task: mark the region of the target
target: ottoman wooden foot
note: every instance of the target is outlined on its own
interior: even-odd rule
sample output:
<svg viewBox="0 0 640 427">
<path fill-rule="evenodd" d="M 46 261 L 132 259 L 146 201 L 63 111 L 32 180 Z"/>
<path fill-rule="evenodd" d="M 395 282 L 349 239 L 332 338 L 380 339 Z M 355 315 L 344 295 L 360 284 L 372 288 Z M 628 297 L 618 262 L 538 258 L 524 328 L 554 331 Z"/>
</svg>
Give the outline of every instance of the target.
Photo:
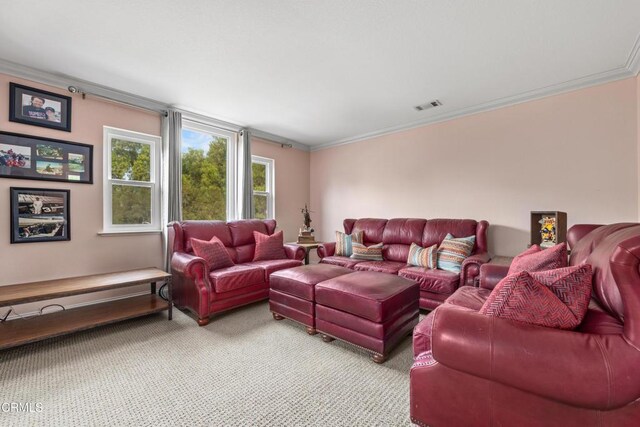
<svg viewBox="0 0 640 427">
<path fill-rule="evenodd" d="M 279 321 L 284 319 L 284 317 L 274 312 L 272 312 L 272 315 L 275 320 Z"/>
<path fill-rule="evenodd" d="M 308 326 L 306 328 L 306 332 L 310 335 L 316 335 L 317 333 L 316 329 L 312 327 Z"/>
<path fill-rule="evenodd" d="M 329 342 L 335 341 L 334 340 L 334 338 L 324 334 L 322 334 L 322 339 L 323 341 L 328 343 Z"/>
<path fill-rule="evenodd" d="M 379 364 L 384 363 L 387 359 L 387 357 L 383 355 L 378 354 L 374 354 L 373 356 L 372 354 L 372 359 L 375 363 Z"/>
<path fill-rule="evenodd" d="M 210 323 L 210 318 L 206 318 L 202 319 L 199 318 L 197 321 L 198 325 L 200 326 L 204 326 Z"/>
</svg>

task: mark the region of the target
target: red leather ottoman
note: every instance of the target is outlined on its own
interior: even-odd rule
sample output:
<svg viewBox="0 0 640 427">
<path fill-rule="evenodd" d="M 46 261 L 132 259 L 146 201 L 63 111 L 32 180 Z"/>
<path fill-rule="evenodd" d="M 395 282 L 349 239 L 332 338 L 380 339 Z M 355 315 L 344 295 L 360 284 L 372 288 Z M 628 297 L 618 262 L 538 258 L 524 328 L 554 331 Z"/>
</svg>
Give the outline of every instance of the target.
<svg viewBox="0 0 640 427">
<path fill-rule="evenodd" d="M 411 280 L 384 273 L 359 271 L 321 282 L 315 288 L 316 311 L 316 330 L 322 333 L 323 340 L 327 342 L 337 338 L 373 352 L 372 360 L 377 363 L 383 363 L 392 349 L 398 345 L 406 336 L 410 335 L 419 318 L 419 285 Z"/>
<path fill-rule="evenodd" d="M 313 335 L 317 333 L 315 327 L 315 294 L 314 289 L 317 283 L 353 272 L 350 269 L 328 264 L 314 264 L 301 266 L 278 271 L 270 275 L 269 307 L 275 320 L 290 319 L 306 325 L 308 334 Z"/>
</svg>

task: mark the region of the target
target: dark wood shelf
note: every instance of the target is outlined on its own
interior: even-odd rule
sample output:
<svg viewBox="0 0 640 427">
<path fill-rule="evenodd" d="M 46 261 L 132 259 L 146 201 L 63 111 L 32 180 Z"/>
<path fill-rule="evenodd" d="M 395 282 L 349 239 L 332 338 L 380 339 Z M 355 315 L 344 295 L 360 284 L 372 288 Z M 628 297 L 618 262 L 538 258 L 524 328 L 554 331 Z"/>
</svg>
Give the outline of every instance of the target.
<svg viewBox="0 0 640 427">
<path fill-rule="evenodd" d="M 76 295 L 84 294 L 142 284 L 164 281 L 172 275 L 156 268 L 146 268 L 144 269 L 86 276 L 60 279 L 4 286 L 0 286 L 0 307 Z"/>
<path fill-rule="evenodd" d="M 0 350 L 70 333 L 84 330 L 162 311 L 169 309 L 169 303 L 153 294 L 139 296 L 87 306 L 24 319 L 17 319 L 0 324 Z"/>
</svg>

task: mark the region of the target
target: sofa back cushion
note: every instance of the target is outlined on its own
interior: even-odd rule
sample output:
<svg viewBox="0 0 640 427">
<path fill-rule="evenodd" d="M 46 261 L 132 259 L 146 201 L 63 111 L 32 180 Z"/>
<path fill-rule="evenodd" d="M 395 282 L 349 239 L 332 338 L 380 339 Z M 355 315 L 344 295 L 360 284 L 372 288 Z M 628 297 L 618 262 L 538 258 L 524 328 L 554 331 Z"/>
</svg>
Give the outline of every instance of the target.
<svg viewBox="0 0 640 427">
<path fill-rule="evenodd" d="M 233 246 L 231 234 L 228 225 L 223 221 L 184 221 L 182 224 L 184 248 L 187 253 L 193 254 L 193 248 L 191 243 L 191 239 L 195 239 L 208 241 L 215 236 L 221 241 L 224 246 L 228 248 Z"/>
<path fill-rule="evenodd" d="M 343 221 L 344 229 L 346 234 L 351 234 L 354 232 L 363 231 L 363 243 L 368 246 L 368 245 L 380 243 L 383 241 L 383 235 L 385 227 L 387 223 L 387 219 L 367 218 L 360 219 L 346 219 Z"/>
<path fill-rule="evenodd" d="M 423 219 L 409 218 L 394 218 L 388 220 L 384 229 L 382 239 L 382 243 L 384 243 L 383 254 L 385 260 L 400 262 L 406 262 L 408 257 L 410 247 L 412 243 L 420 245 L 425 225 L 427 220 Z"/>
<path fill-rule="evenodd" d="M 255 231 L 263 234 L 270 235 L 274 232 L 276 225 L 275 220 L 240 220 L 227 222 L 231 235 L 231 241 L 236 253 L 235 263 L 242 263 L 253 261 L 255 250 L 255 241 L 253 233 Z"/>
<path fill-rule="evenodd" d="M 435 244 L 440 244 L 446 237 L 450 233 L 455 238 L 467 237 L 472 235 L 476 235 L 476 241 L 471 254 L 475 254 L 479 246 L 478 241 L 479 239 L 477 235 L 478 221 L 467 219 L 429 219 L 426 223 L 422 237 L 421 247 L 429 247 Z"/>
</svg>

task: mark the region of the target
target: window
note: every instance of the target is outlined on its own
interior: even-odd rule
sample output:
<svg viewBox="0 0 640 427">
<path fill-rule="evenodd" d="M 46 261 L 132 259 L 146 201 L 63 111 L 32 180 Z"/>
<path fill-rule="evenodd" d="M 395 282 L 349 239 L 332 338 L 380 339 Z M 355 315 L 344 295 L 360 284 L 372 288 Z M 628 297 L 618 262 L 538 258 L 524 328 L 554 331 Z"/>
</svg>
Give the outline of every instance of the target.
<svg viewBox="0 0 640 427">
<path fill-rule="evenodd" d="M 234 160 L 236 137 L 234 133 L 225 131 L 209 126 L 184 120 L 181 138 L 182 170 L 182 216 L 184 220 L 230 220 L 235 218 L 235 164 Z"/>
<path fill-rule="evenodd" d="M 103 232 L 160 231 L 160 195 L 159 166 L 161 137 L 108 127 L 104 127 L 104 169 L 105 173 L 104 188 Z"/>
<path fill-rule="evenodd" d="M 257 156 L 252 156 L 253 193 L 253 200 L 254 210 L 253 217 L 257 219 L 271 219 L 275 217 L 274 196 L 274 160 Z"/>
</svg>

